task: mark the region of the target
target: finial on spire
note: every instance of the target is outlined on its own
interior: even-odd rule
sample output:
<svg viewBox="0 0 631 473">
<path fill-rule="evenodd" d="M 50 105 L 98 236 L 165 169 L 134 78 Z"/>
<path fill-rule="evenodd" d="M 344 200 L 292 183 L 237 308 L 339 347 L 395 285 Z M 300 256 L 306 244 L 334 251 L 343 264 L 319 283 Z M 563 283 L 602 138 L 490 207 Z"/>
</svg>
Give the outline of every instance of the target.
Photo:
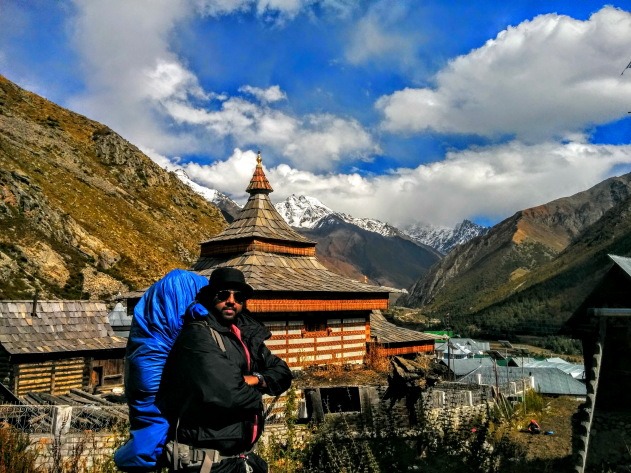
<svg viewBox="0 0 631 473">
<path fill-rule="evenodd" d="M 258 193 L 264 193 L 268 194 L 273 191 L 273 190 L 266 177 L 263 170 L 261 153 L 262 152 L 258 151 L 256 161 L 257 159 L 257 164 L 253 175 L 249 185 L 245 191 L 251 194 Z"/>
</svg>

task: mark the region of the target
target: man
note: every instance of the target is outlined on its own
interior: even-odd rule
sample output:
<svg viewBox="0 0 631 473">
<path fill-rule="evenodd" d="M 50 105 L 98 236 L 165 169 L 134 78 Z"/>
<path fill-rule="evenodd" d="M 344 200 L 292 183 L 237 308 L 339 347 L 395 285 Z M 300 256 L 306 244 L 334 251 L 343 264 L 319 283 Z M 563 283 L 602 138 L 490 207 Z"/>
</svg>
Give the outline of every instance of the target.
<svg viewBox="0 0 631 473">
<path fill-rule="evenodd" d="M 540 427 L 538 423 L 535 419 L 531 419 L 531 420 L 527 428 L 530 433 L 533 434 L 539 434 L 541 431 Z"/>
<path fill-rule="evenodd" d="M 291 386 L 292 375 L 285 362 L 271 353 L 263 341 L 272 335 L 261 323 L 253 318 L 246 309 L 246 302 L 254 291 L 245 281 L 243 273 L 236 268 L 217 268 L 210 276 L 209 284 L 198 292 L 197 303 L 188 308 L 184 324 L 167 361 L 157 398 L 157 404 L 169 419 L 171 426 L 168 461 L 173 469 L 206 473 L 212 469 L 213 473 L 248 471 L 267 471 L 267 464 L 250 451 L 262 433 L 264 424 L 262 394 L 279 395 Z"/>
</svg>

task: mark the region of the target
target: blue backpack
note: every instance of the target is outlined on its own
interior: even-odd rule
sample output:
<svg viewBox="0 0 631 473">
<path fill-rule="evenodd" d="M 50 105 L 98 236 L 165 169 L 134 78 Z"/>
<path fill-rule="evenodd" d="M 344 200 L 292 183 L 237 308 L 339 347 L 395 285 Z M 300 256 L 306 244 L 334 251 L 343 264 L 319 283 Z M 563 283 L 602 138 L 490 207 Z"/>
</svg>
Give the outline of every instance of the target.
<svg viewBox="0 0 631 473">
<path fill-rule="evenodd" d="M 130 424 L 130 439 L 115 452 L 114 459 L 117 466 L 122 471 L 137 472 L 155 469 L 166 442 L 170 424 L 155 404 L 155 399 L 160 383 L 163 369 L 170 351 L 181 329 L 187 308 L 192 305 L 199 290 L 208 284 L 207 278 L 185 270 L 175 269 L 147 289 L 135 308 L 126 350 L 125 373 L 125 392 L 128 400 Z"/>
</svg>

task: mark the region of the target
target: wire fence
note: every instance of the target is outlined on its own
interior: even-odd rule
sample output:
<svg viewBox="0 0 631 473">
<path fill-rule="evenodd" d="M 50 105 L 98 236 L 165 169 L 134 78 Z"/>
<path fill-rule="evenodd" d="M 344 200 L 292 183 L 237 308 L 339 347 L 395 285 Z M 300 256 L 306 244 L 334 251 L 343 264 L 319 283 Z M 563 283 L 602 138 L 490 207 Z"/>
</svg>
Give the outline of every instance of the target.
<svg viewBox="0 0 631 473">
<path fill-rule="evenodd" d="M 44 405 L 15 405 L 0 405 L 0 427 L 11 427 L 28 436 L 29 444 L 28 449 L 36 455 L 36 466 L 42 471 L 58 472 L 69 471 L 99 471 L 98 468 L 111 463 L 114 450 L 125 441 L 128 435 L 128 421 L 127 406 L 88 406 Z"/>
</svg>

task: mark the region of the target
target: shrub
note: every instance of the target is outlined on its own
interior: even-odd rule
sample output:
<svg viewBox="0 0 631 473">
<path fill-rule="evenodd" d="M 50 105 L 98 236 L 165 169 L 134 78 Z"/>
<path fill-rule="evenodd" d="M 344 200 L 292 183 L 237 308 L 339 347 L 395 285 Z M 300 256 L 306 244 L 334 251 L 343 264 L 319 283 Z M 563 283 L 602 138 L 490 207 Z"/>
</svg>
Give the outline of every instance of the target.
<svg viewBox="0 0 631 473">
<path fill-rule="evenodd" d="M 0 473 L 38 473 L 41 471 L 36 467 L 37 453 L 29 448 L 32 443 L 27 434 L 21 432 L 12 426 L 6 423 L 0 423 Z"/>
</svg>

